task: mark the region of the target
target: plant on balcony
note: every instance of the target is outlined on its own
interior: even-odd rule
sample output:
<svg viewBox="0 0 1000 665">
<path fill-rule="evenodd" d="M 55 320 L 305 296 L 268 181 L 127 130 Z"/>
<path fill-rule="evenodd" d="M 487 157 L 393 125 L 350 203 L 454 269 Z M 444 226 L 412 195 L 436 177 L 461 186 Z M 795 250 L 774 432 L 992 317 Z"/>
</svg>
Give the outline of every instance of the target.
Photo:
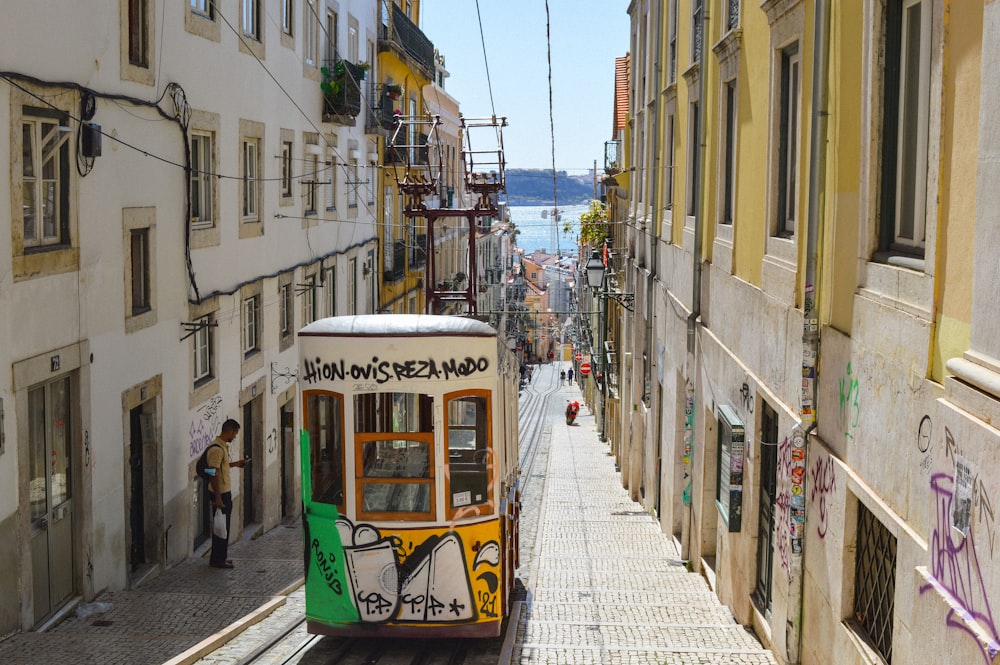
<svg viewBox="0 0 1000 665">
<path fill-rule="evenodd" d="M 588 211 L 581 214 L 579 218 L 581 223 L 580 228 L 580 241 L 583 243 L 590 243 L 595 246 L 601 244 L 609 235 L 609 213 L 605 204 L 597 200 L 591 200 Z"/>
<path fill-rule="evenodd" d="M 339 60 L 331 67 L 325 66 L 321 68 L 322 79 L 320 85 L 322 91 L 333 113 L 347 113 L 355 116 L 360 110 L 360 81 L 364 79 L 370 65 L 366 63 L 356 65 L 343 60 Z"/>
<path fill-rule="evenodd" d="M 402 85 L 397 84 L 386 84 L 384 88 L 385 92 L 391 99 L 395 100 L 399 98 L 403 91 Z"/>
</svg>

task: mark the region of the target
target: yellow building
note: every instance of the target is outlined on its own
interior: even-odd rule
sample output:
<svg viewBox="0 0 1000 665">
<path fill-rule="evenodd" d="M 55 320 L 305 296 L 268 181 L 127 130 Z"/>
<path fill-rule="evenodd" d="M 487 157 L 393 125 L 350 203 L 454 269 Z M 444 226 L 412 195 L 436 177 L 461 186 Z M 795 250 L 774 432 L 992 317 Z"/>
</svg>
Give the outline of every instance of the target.
<svg viewBox="0 0 1000 665">
<path fill-rule="evenodd" d="M 743 625 L 750 626 L 781 663 L 995 663 L 1000 640 L 991 605 L 1000 597 L 994 517 L 1000 390 L 996 259 L 996 136 L 998 3 L 957 3 L 944 0 L 704 2 L 700 0 L 632 1 L 630 105 L 627 143 L 629 209 L 620 254 L 626 258 L 619 290 L 635 294 L 635 313 L 612 311 L 611 342 L 633 361 L 622 371 L 618 423 L 608 425 L 626 488 L 657 514 L 661 525 Z"/>
</svg>

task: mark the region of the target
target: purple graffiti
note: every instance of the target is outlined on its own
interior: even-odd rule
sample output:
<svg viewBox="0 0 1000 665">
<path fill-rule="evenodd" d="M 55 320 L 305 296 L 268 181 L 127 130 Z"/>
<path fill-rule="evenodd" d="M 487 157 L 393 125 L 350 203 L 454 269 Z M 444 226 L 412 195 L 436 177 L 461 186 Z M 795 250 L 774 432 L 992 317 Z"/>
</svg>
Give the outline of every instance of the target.
<svg viewBox="0 0 1000 665">
<path fill-rule="evenodd" d="M 936 502 L 936 523 L 931 542 L 931 562 L 932 582 L 921 586 L 920 594 L 932 588 L 943 590 L 954 599 L 959 606 L 948 610 L 947 625 L 958 628 L 968 633 L 976 639 L 985 661 L 989 664 L 1000 651 L 1000 638 L 995 625 L 972 534 L 957 541 L 953 539 L 949 521 L 951 516 L 954 478 L 944 472 L 932 475 L 931 484 Z M 969 623 L 977 623 L 990 638 L 989 644 L 984 644 Z"/>
<path fill-rule="evenodd" d="M 194 458 L 200 455 L 205 448 L 210 444 L 214 437 L 206 428 L 204 421 L 192 421 L 189 428 L 189 452 L 190 458 Z"/>
<path fill-rule="evenodd" d="M 828 512 L 827 499 L 836 488 L 836 478 L 834 461 L 832 457 L 818 458 L 810 474 L 811 482 L 810 505 L 819 497 L 819 523 L 817 527 L 817 532 L 821 539 L 825 539 L 827 531 L 827 520 Z"/>
</svg>

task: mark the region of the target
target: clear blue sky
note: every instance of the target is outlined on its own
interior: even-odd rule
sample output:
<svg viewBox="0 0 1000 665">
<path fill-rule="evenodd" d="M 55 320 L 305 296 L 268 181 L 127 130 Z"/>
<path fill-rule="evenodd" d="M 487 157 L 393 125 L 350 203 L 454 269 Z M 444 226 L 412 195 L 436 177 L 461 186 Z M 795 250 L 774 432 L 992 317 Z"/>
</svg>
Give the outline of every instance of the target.
<svg viewBox="0 0 1000 665">
<path fill-rule="evenodd" d="M 469 118 L 496 115 L 509 118 L 503 136 L 507 165 L 511 168 L 551 168 L 553 161 L 550 125 L 545 0 L 460 0 L 422 0 L 420 27 L 446 59 L 446 67 L 450 74 L 444 88 L 459 101 L 462 114 Z M 604 144 L 612 135 L 615 57 L 625 56 L 629 48 L 628 0 L 548 0 L 551 32 L 552 88 L 556 168 L 576 175 L 591 170 L 595 158 L 602 169 Z M 481 15 L 486 54 L 484 58 L 477 4 Z M 486 61 L 492 86 L 492 108 L 487 77 Z"/>
</svg>

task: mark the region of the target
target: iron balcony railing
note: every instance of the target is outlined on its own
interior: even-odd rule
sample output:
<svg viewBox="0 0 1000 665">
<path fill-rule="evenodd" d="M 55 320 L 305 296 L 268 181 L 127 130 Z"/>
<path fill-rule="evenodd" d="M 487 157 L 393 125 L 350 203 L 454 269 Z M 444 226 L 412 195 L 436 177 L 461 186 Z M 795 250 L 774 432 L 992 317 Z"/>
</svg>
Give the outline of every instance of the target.
<svg viewBox="0 0 1000 665">
<path fill-rule="evenodd" d="M 401 241 L 394 242 L 390 253 L 385 257 L 391 260 L 384 265 L 383 274 L 385 280 L 391 282 L 397 281 L 405 275 L 406 269 L 405 261 L 406 257 L 406 243 Z"/>
<path fill-rule="evenodd" d="M 361 82 L 366 77 L 367 68 L 342 59 L 325 61 L 323 69 L 323 82 L 322 86 L 324 100 L 323 115 L 325 120 L 335 120 L 336 116 L 347 117 L 352 119 L 359 115 L 362 107 Z"/>
<path fill-rule="evenodd" d="M 382 32 L 379 45 L 381 50 L 392 48 L 411 59 L 415 65 L 422 69 L 426 79 L 433 79 L 435 70 L 434 49 L 433 44 L 424 34 L 417 25 L 411 21 L 400 7 L 393 3 L 389 3 L 387 7 L 389 11 L 387 17 L 383 16 Z"/>
</svg>

